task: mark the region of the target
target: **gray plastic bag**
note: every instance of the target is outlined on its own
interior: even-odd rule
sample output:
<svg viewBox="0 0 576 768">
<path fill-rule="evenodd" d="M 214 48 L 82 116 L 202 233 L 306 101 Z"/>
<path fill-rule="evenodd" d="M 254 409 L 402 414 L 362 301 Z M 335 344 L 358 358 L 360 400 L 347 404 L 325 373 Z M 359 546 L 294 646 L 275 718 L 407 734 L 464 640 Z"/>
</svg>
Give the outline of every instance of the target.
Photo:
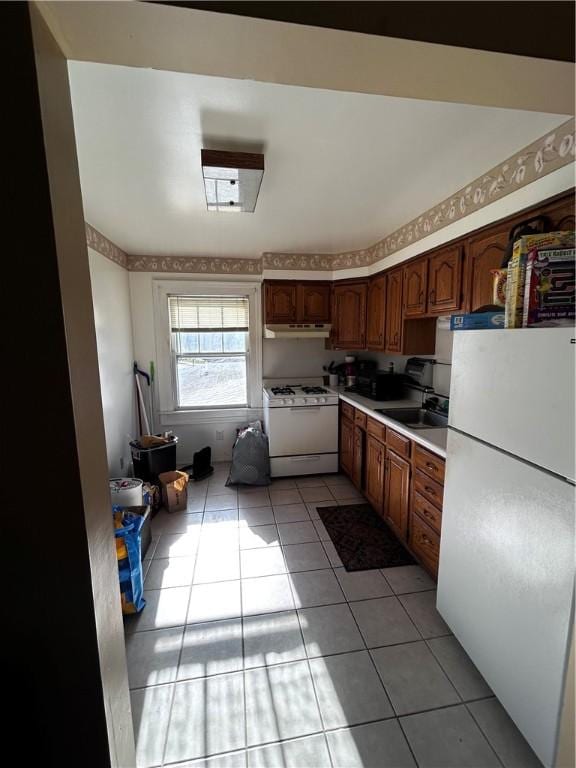
<svg viewBox="0 0 576 768">
<path fill-rule="evenodd" d="M 270 485 L 270 466 L 268 437 L 263 433 L 261 421 L 255 421 L 240 429 L 233 447 L 230 473 L 226 485 L 232 485 L 241 484 L 257 486 Z"/>
</svg>

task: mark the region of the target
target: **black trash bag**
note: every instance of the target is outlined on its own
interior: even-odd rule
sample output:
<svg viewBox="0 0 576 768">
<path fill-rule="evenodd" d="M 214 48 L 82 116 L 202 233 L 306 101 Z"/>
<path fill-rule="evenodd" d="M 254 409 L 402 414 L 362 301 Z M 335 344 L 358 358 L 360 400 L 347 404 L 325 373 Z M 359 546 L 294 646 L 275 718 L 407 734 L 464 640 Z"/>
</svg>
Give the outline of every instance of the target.
<svg viewBox="0 0 576 768">
<path fill-rule="evenodd" d="M 232 461 L 229 475 L 226 486 L 240 484 L 255 486 L 264 486 L 270 484 L 270 466 L 268 437 L 263 433 L 261 421 L 255 421 L 238 430 L 237 437 L 232 452 Z"/>
</svg>

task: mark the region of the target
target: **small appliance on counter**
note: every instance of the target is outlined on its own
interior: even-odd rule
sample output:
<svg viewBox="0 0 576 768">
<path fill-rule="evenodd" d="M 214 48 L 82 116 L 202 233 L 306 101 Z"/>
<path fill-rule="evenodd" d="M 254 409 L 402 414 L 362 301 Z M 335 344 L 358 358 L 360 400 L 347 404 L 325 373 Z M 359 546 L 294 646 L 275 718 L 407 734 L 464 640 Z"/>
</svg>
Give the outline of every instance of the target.
<svg viewBox="0 0 576 768">
<path fill-rule="evenodd" d="M 345 367 L 346 387 L 354 387 L 356 383 L 356 357 L 348 354 L 345 358 Z"/>
<path fill-rule="evenodd" d="M 437 362 L 432 359 L 412 357 L 407 360 L 405 370 L 405 374 L 411 383 L 423 388 L 428 388 L 433 386 L 433 367 Z"/>
<path fill-rule="evenodd" d="M 392 365 L 388 371 L 382 371 L 377 369 L 377 363 L 374 361 L 359 361 L 357 364 L 358 367 L 355 386 L 346 389 L 373 400 L 380 401 L 404 399 L 405 395 L 405 386 L 408 381 L 407 377 L 403 374 L 398 374 L 394 373 Z"/>
</svg>

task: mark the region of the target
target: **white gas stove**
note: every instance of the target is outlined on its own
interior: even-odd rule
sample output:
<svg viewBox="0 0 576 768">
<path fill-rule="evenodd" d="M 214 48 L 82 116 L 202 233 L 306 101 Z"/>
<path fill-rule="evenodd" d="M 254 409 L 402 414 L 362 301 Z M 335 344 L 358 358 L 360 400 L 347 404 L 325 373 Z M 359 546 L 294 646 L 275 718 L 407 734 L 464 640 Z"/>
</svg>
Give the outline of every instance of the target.
<svg viewBox="0 0 576 768">
<path fill-rule="evenodd" d="M 323 386 L 305 385 L 283 385 L 281 386 L 269 386 L 264 388 L 264 401 L 270 408 L 285 407 L 300 407 L 322 405 L 333 405 L 338 403 L 338 393 Z"/>
<path fill-rule="evenodd" d="M 338 472 L 338 393 L 324 386 L 314 383 L 286 384 L 282 382 L 270 382 L 264 389 L 264 418 L 265 430 L 268 436 L 272 477 Z"/>
</svg>

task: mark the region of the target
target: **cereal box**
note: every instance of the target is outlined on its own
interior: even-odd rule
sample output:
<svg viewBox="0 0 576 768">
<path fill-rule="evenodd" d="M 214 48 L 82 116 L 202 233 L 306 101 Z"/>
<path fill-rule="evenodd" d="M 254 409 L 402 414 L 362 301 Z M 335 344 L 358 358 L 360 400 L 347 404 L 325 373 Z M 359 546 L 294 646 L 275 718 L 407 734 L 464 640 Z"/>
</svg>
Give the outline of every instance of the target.
<svg viewBox="0 0 576 768">
<path fill-rule="evenodd" d="M 523 302 L 525 290 L 525 271 L 528 254 L 534 249 L 545 248 L 574 248 L 574 232 L 554 232 L 550 233 L 538 234 L 524 236 L 515 241 L 512 256 L 508 264 L 508 269 L 506 285 L 505 328 L 513 328 L 522 327 L 523 313 Z"/>
<path fill-rule="evenodd" d="M 524 306 L 523 304 L 523 327 L 542 327 L 573 326 L 575 321 L 576 295 L 575 290 L 576 252 L 575 248 L 545 249 L 539 248 L 531 251 L 526 264 Z"/>
</svg>

